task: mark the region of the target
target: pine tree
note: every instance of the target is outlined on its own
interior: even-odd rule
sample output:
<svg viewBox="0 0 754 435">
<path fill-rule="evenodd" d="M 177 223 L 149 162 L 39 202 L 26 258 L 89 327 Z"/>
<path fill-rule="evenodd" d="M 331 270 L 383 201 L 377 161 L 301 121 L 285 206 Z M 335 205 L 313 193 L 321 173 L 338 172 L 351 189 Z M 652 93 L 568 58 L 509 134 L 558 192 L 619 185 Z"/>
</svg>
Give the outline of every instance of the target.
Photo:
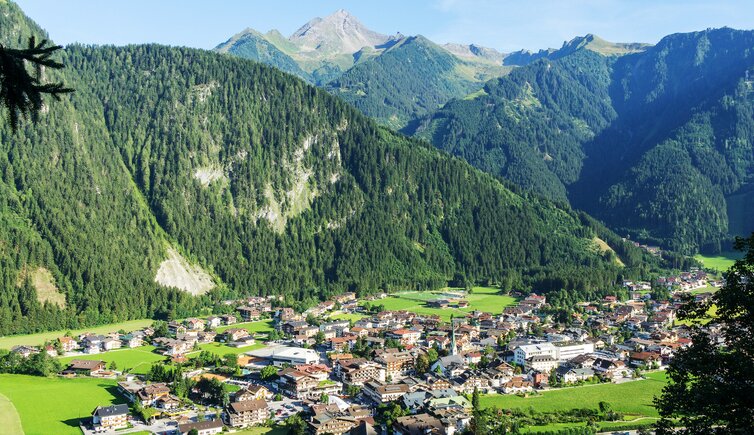
<svg viewBox="0 0 754 435">
<path fill-rule="evenodd" d="M 0 96 L 3 105 L 8 109 L 8 119 L 12 128 L 16 130 L 20 117 L 30 117 L 35 123 L 43 105 L 43 95 L 49 95 L 59 101 L 61 94 L 72 93 L 74 89 L 66 88 L 62 82 L 50 83 L 43 83 L 43 68 L 62 69 L 64 65 L 50 57 L 63 47 L 55 45 L 48 45 L 48 40 L 42 40 L 38 45 L 32 35 L 26 49 L 18 49 L 8 48 L 0 45 Z M 27 68 L 27 62 L 33 66 L 33 74 Z"/>
</svg>

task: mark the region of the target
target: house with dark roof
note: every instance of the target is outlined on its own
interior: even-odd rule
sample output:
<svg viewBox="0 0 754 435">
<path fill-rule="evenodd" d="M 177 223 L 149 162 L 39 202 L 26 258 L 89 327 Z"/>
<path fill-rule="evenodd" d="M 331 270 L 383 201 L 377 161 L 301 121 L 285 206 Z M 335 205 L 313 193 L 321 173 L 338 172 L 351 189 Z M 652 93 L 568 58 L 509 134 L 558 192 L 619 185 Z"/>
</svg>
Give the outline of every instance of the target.
<svg viewBox="0 0 754 435">
<path fill-rule="evenodd" d="M 129 408 L 127 404 L 117 404 L 103 407 L 99 406 L 92 412 L 92 421 L 94 428 L 102 430 L 114 430 L 127 427 L 127 417 L 129 412 Z"/>
<path fill-rule="evenodd" d="M 179 424 L 178 426 L 178 430 L 181 435 L 185 435 L 195 429 L 199 435 L 211 435 L 216 434 L 222 432 L 223 428 L 223 422 L 220 420 L 209 420 L 207 421 L 194 422 Z"/>
</svg>

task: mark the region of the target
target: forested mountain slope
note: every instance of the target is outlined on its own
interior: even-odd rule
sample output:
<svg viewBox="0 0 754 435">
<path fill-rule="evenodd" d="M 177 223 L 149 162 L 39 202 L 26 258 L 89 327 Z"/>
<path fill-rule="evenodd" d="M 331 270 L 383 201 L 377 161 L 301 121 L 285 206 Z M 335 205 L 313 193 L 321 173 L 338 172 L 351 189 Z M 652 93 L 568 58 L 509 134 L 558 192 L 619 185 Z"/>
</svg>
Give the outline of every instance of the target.
<svg viewBox="0 0 754 435">
<path fill-rule="evenodd" d="M 421 122 L 414 133 L 429 139 L 438 147 L 463 157 L 478 167 L 558 200 L 568 200 L 607 222 L 619 232 L 685 252 L 716 251 L 732 234 L 745 234 L 754 229 L 754 216 L 747 215 L 751 179 L 754 172 L 754 127 L 752 85 L 754 32 L 725 29 L 671 35 L 644 51 L 620 56 L 605 56 L 583 46 L 555 60 L 545 58 L 513 71 L 509 76 L 487 83 L 484 93 L 473 99 L 451 102 Z"/>
<path fill-rule="evenodd" d="M 405 38 L 378 56 L 357 64 L 329 83 L 324 87 L 331 93 L 344 99 L 369 116 L 391 127 L 398 129 L 403 127 L 411 121 L 437 109 L 453 98 L 458 98 L 478 90 L 483 82 L 501 73 L 502 69 L 490 65 L 489 71 L 482 71 L 477 64 L 461 59 L 421 36 Z"/>
<path fill-rule="evenodd" d="M 63 80 L 77 91 L 63 102 L 48 104 L 36 126 L 25 122 L 16 134 L 4 122 L 0 131 L 0 333 L 24 332 L 152 316 L 186 316 L 221 299 L 246 294 L 284 294 L 289 301 L 311 301 L 348 289 L 361 293 L 398 288 L 437 288 L 452 280 L 490 280 L 517 287 L 535 285 L 540 289 L 602 290 L 621 276 L 637 276 L 647 264 L 641 253 L 588 218 L 531 195 L 515 193 L 489 176 L 420 142 L 391 133 L 329 94 L 267 66 L 200 50 L 145 45 L 122 47 L 69 47 L 59 56 L 68 68 L 49 77 Z M 28 33 L 42 33 L 11 3 L 0 6 L 0 32 L 4 43 L 20 45 Z M 179 266 L 198 270 L 213 288 L 199 298 L 154 281 Z M 29 277 L 46 269 L 64 300 L 63 306 L 38 302 L 42 288 Z M 618 267 L 614 254 L 595 247 L 595 235 L 607 241 L 627 266 Z"/>
</svg>

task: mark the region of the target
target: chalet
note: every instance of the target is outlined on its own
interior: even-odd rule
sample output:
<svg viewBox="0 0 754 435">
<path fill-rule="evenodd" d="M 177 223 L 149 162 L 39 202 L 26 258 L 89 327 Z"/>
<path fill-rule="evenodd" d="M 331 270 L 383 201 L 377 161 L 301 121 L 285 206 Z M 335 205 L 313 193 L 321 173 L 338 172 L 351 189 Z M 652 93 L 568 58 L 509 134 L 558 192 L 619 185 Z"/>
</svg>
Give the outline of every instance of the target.
<svg viewBox="0 0 754 435">
<path fill-rule="evenodd" d="M 169 396 L 170 392 L 170 388 L 164 383 L 152 383 L 144 386 L 136 392 L 136 400 L 144 407 L 152 406 L 161 398 Z"/>
<path fill-rule="evenodd" d="M 216 328 L 222 325 L 223 321 L 221 317 L 217 316 L 211 316 L 206 319 L 206 323 L 208 327 L 212 328 Z"/>
<path fill-rule="evenodd" d="M 309 423 L 311 431 L 314 435 L 321 435 L 328 434 L 337 435 L 353 433 L 353 430 L 358 428 L 362 422 L 369 424 L 373 424 L 372 412 L 370 409 L 360 406 L 351 406 L 345 409 L 341 409 L 334 405 L 314 405 L 312 408 L 314 414 Z"/>
<path fill-rule="evenodd" d="M 69 364 L 63 372 L 65 374 L 90 375 L 106 370 L 106 365 L 105 361 L 82 360 L 78 359 L 73 359 Z"/>
<path fill-rule="evenodd" d="M 258 309 L 254 307 L 246 306 L 242 306 L 237 308 L 237 310 L 242 319 L 247 322 L 252 321 L 261 320 L 262 312 Z"/>
<path fill-rule="evenodd" d="M 187 329 L 193 331 L 203 331 L 205 328 L 205 322 L 203 319 L 195 318 L 189 318 L 184 321 L 184 325 L 185 324 Z"/>
<path fill-rule="evenodd" d="M 226 410 L 230 426 L 237 427 L 246 427 L 263 423 L 268 419 L 270 415 L 266 400 L 247 400 L 249 401 L 232 402 Z"/>
<path fill-rule="evenodd" d="M 223 332 L 223 337 L 225 342 L 235 342 L 240 340 L 243 338 L 250 336 L 249 332 L 245 329 L 239 328 L 230 328 Z"/>
<path fill-rule="evenodd" d="M 414 345 L 418 342 L 421 337 L 421 333 L 418 331 L 406 329 L 398 329 L 387 333 L 386 336 L 393 339 L 398 340 L 402 346 Z"/>
<path fill-rule="evenodd" d="M 385 367 L 386 379 L 397 380 L 410 374 L 414 368 L 414 358 L 409 352 L 393 352 L 389 353 L 385 353 L 375 358 L 375 362 L 382 364 Z"/>
<path fill-rule="evenodd" d="M 661 357 L 658 353 L 650 352 L 635 352 L 629 355 L 629 362 L 630 366 L 635 367 L 649 367 L 653 364 L 660 365 L 662 362 Z"/>
<path fill-rule="evenodd" d="M 514 377 L 503 385 L 502 388 L 503 393 L 508 394 L 513 394 L 529 392 L 533 391 L 533 386 L 532 382 L 527 381 L 521 377 Z"/>
<path fill-rule="evenodd" d="M 140 347 L 144 345 L 144 341 L 141 335 L 133 333 L 125 334 L 120 337 L 122 345 L 129 348 L 133 348 Z"/>
<path fill-rule="evenodd" d="M 178 424 L 178 431 L 180 435 L 186 435 L 190 433 L 194 430 L 196 431 L 197 435 L 212 435 L 220 433 L 223 431 L 223 422 L 220 420 L 207 420 L 205 421 L 184 423 Z"/>
<path fill-rule="evenodd" d="M 78 348 L 78 344 L 76 340 L 75 341 L 72 337 L 64 336 L 59 338 L 59 341 L 62 349 L 64 353 L 67 352 L 71 352 L 76 349 Z"/>
<path fill-rule="evenodd" d="M 278 374 L 279 378 L 277 382 L 280 386 L 281 391 L 290 397 L 298 399 L 317 399 L 323 394 L 336 394 L 340 392 L 342 384 L 325 379 L 321 380 L 315 377 L 301 371 L 291 368 L 282 370 Z"/>
<path fill-rule="evenodd" d="M 395 435 L 443 435 L 448 433 L 440 420 L 432 415 L 424 413 L 408 416 L 398 418 L 393 425 L 392 429 Z"/>
<path fill-rule="evenodd" d="M 364 383 L 372 380 L 385 381 L 385 369 L 380 365 L 362 358 L 358 358 L 339 363 L 339 371 L 342 381 L 350 385 L 363 385 Z"/>
<path fill-rule="evenodd" d="M 571 368 L 566 366 L 562 366 L 556 370 L 557 376 L 562 382 L 567 383 L 572 383 L 588 379 L 595 375 L 595 371 L 590 368 Z"/>
<path fill-rule="evenodd" d="M 395 401 L 401 398 L 405 394 L 409 392 L 409 387 L 405 384 L 386 384 L 375 380 L 364 383 L 363 390 L 362 390 L 364 394 L 376 403 L 385 403 Z"/>
<path fill-rule="evenodd" d="M 599 358 L 595 360 L 592 366 L 593 370 L 597 373 L 605 377 L 612 378 L 616 377 L 622 374 L 626 370 L 626 366 L 623 361 L 603 359 Z"/>
<path fill-rule="evenodd" d="M 228 314 L 226 315 L 221 315 L 220 318 L 222 319 L 222 323 L 225 325 L 232 325 L 237 323 L 237 317 L 233 315 Z"/>
<path fill-rule="evenodd" d="M 122 345 L 120 340 L 118 339 L 112 338 L 108 338 L 102 341 L 102 349 L 106 351 L 117 349 L 121 348 Z"/>
<path fill-rule="evenodd" d="M 172 335 L 176 335 L 180 333 L 185 333 L 187 330 L 186 326 L 178 322 L 174 321 L 170 321 L 167 326 L 168 332 L 168 333 Z"/>
<path fill-rule="evenodd" d="M 18 345 L 11 348 L 12 352 L 20 355 L 25 358 L 27 358 L 31 355 L 41 352 L 38 348 L 31 346 L 22 345 Z"/>
<path fill-rule="evenodd" d="M 238 402 L 253 400 L 270 400 L 273 398 L 273 394 L 269 390 L 263 386 L 259 385 L 249 385 L 248 387 L 235 393 L 233 401 Z"/>
<path fill-rule="evenodd" d="M 125 428 L 128 426 L 127 418 L 129 411 L 128 405 L 124 404 L 120 404 L 103 407 L 99 406 L 92 412 L 92 422 L 94 427 L 99 430 L 106 430 L 110 431 Z"/>
</svg>

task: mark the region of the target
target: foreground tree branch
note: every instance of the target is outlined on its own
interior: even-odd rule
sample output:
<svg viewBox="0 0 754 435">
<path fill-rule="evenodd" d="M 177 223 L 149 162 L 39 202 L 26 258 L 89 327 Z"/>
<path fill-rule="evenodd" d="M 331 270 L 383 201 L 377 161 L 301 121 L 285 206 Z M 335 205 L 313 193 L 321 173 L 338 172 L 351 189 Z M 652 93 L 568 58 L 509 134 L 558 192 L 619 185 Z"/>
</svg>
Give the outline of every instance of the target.
<svg viewBox="0 0 754 435">
<path fill-rule="evenodd" d="M 13 130 L 16 131 L 20 117 L 31 118 L 33 122 L 37 122 L 39 113 L 43 106 L 43 95 L 49 95 L 58 101 L 62 94 L 73 92 L 75 90 L 66 87 L 62 82 L 50 83 L 43 83 L 43 76 L 44 68 L 59 69 L 65 68 L 63 64 L 53 59 L 52 55 L 63 47 L 55 45 L 48 46 L 47 39 L 37 43 L 32 35 L 27 49 L 17 49 L 0 46 L 0 103 L 8 109 L 8 120 Z M 30 63 L 32 71 L 27 68 Z"/>
</svg>

